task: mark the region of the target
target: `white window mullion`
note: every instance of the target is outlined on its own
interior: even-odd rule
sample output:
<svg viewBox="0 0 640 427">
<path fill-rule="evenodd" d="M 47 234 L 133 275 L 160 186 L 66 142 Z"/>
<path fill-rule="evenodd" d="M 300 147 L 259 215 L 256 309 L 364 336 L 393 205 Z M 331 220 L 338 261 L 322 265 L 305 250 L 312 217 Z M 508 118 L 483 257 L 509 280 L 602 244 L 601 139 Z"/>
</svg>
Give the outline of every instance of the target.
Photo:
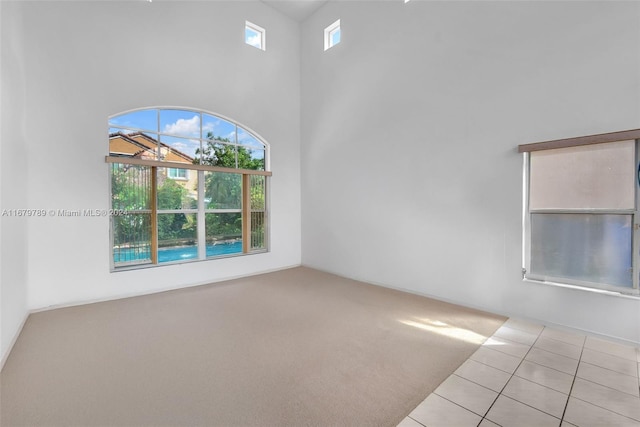
<svg viewBox="0 0 640 427">
<path fill-rule="evenodd" d="M 198 259 L 206 259 L 206 233 L 205 210 L 205 182 L 204 171 L 200 170 L 198 173 L 198 181 L 197 195 L 198 199 L 197 226 L 198 255 Z"/>
<path fill-rule="evenodd" d="M 632 287 L 636 290 L 640 289 L 640 274 L 639 270 L 640 262 L 640 217 L 638 207 L 639 202 L 640 170 L 640 140 L 635 140 L 635 169 L 636 173 L 634 174 L 635 204 L 635 210 L 633 216 L 632 251 Z"/>
</svg>

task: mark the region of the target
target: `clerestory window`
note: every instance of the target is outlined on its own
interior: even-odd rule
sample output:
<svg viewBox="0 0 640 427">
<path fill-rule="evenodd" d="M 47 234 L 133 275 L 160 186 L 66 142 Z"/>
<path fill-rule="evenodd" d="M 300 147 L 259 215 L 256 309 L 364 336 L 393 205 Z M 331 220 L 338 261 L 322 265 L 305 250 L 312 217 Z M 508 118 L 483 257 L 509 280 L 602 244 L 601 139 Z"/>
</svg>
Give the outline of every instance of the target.
<svg viewBox="0 0 640 427">
<path fill-rule="evenodd" d="M 640 246 L 638 238 L 638 182 L 640 178 L 638 166 L 638 141 L 640 130 L 635 130 L 524 145 L 518 148 L 524 155 L 525 176 L 523 273 L 525 279 L 577 287 L 592 288 L 637 296 L 639 287 L 639 260 Z"/>
<path fill-rule="evenodd" d="M 324 29 L 324 49 L 325 51 L 341 42 L 341 34 L 340 19 L 339 19 Z"/>
<path fill-rule="evenodd" d="M 245 43 L 249 45 L 257 48 L 262 50 L 266 50 L 266 30 L 259 26 L 248 21 L 245 21 Z"/>
<path fill-rule="evenodd" d="M 110 219 L 111 259 L 112 270 L 126 269 L 268 251 L 268 219 L 267 192 L 269 172 L 269 145 L 253 132 L 233 121 L 204 111 L 172 108 L 152 108 L 132 111 L 112 116 L 109 120 L 109 155 L 105 158 L 110 167 L 111 215 Z"/>
</svg>

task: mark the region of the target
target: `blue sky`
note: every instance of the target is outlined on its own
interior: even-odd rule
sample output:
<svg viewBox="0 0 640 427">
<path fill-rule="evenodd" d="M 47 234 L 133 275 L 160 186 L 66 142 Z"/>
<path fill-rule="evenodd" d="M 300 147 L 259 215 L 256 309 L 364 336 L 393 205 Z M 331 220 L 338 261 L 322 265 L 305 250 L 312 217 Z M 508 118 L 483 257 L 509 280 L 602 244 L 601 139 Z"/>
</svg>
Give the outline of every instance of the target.
<svg viewBox="0 0 640 427">
<path fill-rule="evenodd" d="M 261 150 L 255 153 L 253 157 L 264 158 L 263 145 L 259 140 L 246 130 L 228 121 L 216 116 L 187 110 L 157 109 L 147 109 L 124 114 L 109 119 L 110 133 L 119 131 L 118 127 L 128 127 L 150 131 L 149 136 L 158 137 L 152 133 L 159 132 L 170 135 L 161 135 L 159 140 L 190 156 L 195 158 L 195 150 L 200 147 L 200 138 L 206 138 L 210 131 L 214 136 L 249 146 L 254 150 Z"/>
</svg>

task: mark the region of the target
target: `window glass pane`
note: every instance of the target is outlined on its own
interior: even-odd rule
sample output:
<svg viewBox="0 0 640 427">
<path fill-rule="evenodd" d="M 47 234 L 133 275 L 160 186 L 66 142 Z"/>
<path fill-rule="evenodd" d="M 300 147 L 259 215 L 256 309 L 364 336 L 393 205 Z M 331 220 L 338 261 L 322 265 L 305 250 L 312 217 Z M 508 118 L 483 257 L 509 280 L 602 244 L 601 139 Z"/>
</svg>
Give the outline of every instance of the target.
<svg viewBox="0 0 640 427">
<path fill-rule="evenodd" d="M 170 169 L 164 168 L 158 168 L 157 181 L 157 209 L 162 210 L 189 209 L 197 209 L 197 173 L 189 173 L 189 180 L 181 179 L 174 179 L 168 176 Z"/>
<path fill-rule="evenodd" d="M 257 138 L 247 131 L 239 127 L 238 130 L 238 143 L 253 148 L 264 149 L 264 144 L 257 139 Z"/>
<path fill-rule="evenodd" d="M 266 177 L 257 175 L 252 175 L 250 179 L 251 187 L 251 211 L 263 211 L 265 208 L 265 199 Z"/>
<path fill-rule="evenodd" d="M 241 213 L 205 213 L 205 221 L 207 248 L 206 247 L 207 257 L 242 252 L 242 220 Z"/>
<path fill-rule="evenodd" d="M 333 46 L 340 42 L 341 32 L 339 27 L 338 27 L 330 33 L 330 46 Z"/>
<path fill-rule="evenodd" d="M 151 228 L 150 213 L 129 213 L 125 215 L 112 216 L 111 220 L 113 236 L 113 246 L 112 251 L 114 263 L 117 267 L 128 264 L 148 263 L 151 262 Z"/>
<path fill-rule="evenodd" d="M 197 152 L 200 148 L 200 139 L 190 139 L 166 136 L 160 136 L 161 146 L 160 144 L 161 160 L 167 161 L 193 164 Z"/>
<path fill-rule="evenodd" d="M 137 158 L 151 160 L 157 160 L 158 145 L 157 134 L 111 128 L 109 139 L 109 149 L 110 155 L 116 156 Z"/>
<path fill-rule="evenodd" d="M 266 151 L 262 150 L 253 149 L 248 151 L 249 159 L 249 163 L 245 169 L 258 170 L 265 170 L 265 152 Z"/>
<path fill-rule="evenodd" d="M 160 133 L 192 138 L 201 138 L 200 127 L 200 114 L 192 111 L 180 110 L 160 110 Z"/>
<path fill-rule="evenodd" d="M 235 143 L 236 141 L 236 127 L 234 124 L 215 116 L 203 114 L 203 138 L 206 139 Z"/>
<path fill-rule="evenodd" d="M 180 179 L 185 180 L 189 178 L 189 170 L 185 169 L 168 168 L 167 171 L 167 177 L 173 179 Z"/>
<path fill-rule="evenodd" d="M 263 143 L 247 131 L 241 128 L 238 128 L 238 142 L 243 145 L 238 148 L 238 168 L 254 170 L 264 170 L 265 168 L 264 151 L 265 147 Z"/>
<path fill-rule="evenodd" d="M 242 189 L 242 175 L 234 173 L 210 172 L 205 172 L 205 209 L 241 209 Z"/>
<path fill-rule="evenodd" d="M 112 209 L 117 210 L 125 210 L 129 211 L 136 210 L 147 210 L 151 208 L 150 202 L 151 176 L 151 168 L 146 166 L 124 165 L 126 164 L 113 163 L 111 166 L 111 191 Z"/>
<path fill-rule="evenodd" d="M 635 164 L 634 141 L 620 141 L 620 142 L 582 146 L 532 152 L 530 158 L 530 193 L 529 206 L 531 210 L 542 209 L 634 209 Z"/>
<path fill-rule="evenodd" d="M 197 245 L 187 245 L 183 246 L 179 245 L 177 246 L 172 246 L 160 247 L 158 250 L 158 263 L 192 260 L 198 260 L 198 254 Z"/>
<path fill-rule="evenodd" d="M 158 131 L 158 109 L 146 109 L 116 116 L 110 119 L 109 120 L 109 126 L 115 126 L 130 127 L 143 130 Z"/>
<path fill-rule="evenodd" d="M 165 262 L 192 259 L 197 258 L 197 216 L 195 213 L 191 214 L 177 213 L 158 213 L 157 217 L 158 227 L 158 262 Z"/>
<path fill-rule="evenodd" d="M 244 28 L 244 42 L 247 44 L 264 50 L 264 29 L 259 28 L 257 25 L 247 23 Z"/>
<path fill-rule="evenodd" d="M 251 212 L 251 250 L 262 249 L 266 248 L 265 217 L 265 212 Z"/>
<path fill-rule="evenodd" d="M 257 249 L 262 249 L 266 248 L 265 210 L 266 184 L 266 177 L 254 175 L 250 177 L 251 191 L 251 242 L 250 246 L 252 250 Z"/>
<path fill-rule="evenodd" d="M 236 146 L 212 140 L 203 141 L 203 150 L 197 154 L 196 163 L 217 166 L 223 167 L 236 168 L 237 160 Z"/>
<path fill-rule="evenodd" d="M 537 276 L 569 279 L 608 285 L 632 287 L 631 271 L 632 247 L 632 215 L 576 214 L 553 214 L 539 213 L 531 215 L 531 274 Z"/>
<path fill-rule="evenodd" d="M 134 130 L 122 128 L 114 127 L 110 127 L 109 130 L 109 134 L 118 133 L 125 135 L 141 133 L 140 132 L 139 130 Z"/>
</svg>

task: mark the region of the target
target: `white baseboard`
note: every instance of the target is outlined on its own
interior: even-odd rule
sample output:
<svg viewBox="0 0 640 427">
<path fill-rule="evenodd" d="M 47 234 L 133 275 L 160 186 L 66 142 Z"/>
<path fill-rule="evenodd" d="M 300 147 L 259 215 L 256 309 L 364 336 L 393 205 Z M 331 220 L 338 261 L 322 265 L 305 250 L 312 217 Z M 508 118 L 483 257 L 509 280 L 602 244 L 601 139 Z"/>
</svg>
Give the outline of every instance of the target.
<svg viewBox="0 0 640 427">
<path fill-rule="evenodd" d="M 194 287 L 201 286 L 232 280 L 280 271 L 301 266 L 300 264 L 292 265 L 275 268 L 247 274 L 236 275 L 218 279 L 208 280 L 200 282 L 191 283 L 186 285 L 174 286 L 146 291 L 127 293 L 101 298 L 83 300 L 37 308 L 30 310 L 30 313 L 35 313 L 48 311 L 62 308 L 66 308 L 84 305 L 104 302 L 153 294 L 172 291 Z"/>
<path fill-rule="evenodd" d="M 27 312 L 24 317 L 19 327 L 16 332 L 12 338 L 11 342 L 5 353 L 0 360 L 0 372 L 1 372 L 17 340 L 20 335 L 29 316 L 31 312 Z"/>
</svg>

